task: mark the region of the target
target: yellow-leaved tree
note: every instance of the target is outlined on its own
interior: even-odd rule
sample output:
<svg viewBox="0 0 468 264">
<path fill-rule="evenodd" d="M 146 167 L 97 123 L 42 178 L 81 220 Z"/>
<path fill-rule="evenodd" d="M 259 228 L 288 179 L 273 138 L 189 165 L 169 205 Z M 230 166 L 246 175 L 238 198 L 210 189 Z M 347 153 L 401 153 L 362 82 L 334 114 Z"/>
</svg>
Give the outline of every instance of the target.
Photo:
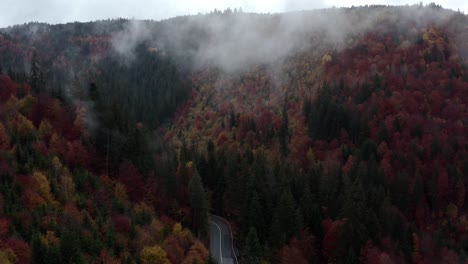
<svg viewBox="0 0 468 264">
<path fill-rule="evenodd" d="M 48 136 L 50 136 L 53 130 L 53 128 L 50 122 L 46 119 L 45 119 L 40 122 L 40 123 L 38 131 L 38 136 L 40 139 L 44 139 Z"/>
<path fill-rule="evenodd" d="M 15 254 L 12 250 L 8 248 L 9 249 L 4 249 L 0 250 L 0 263 L 5 264 L 10 264 L 17 263 L 17 258 Z"/>
<path fill-rule="evenodd" d="M 48 203 L 54 206 L 58 204 L 51 192 L 50 186 L 48 181 L 45 175 L 41 172 L 37 171 L 33 173 L 33 177 L 35 180 L 37 184 L 37 190 L 36 190 L 43 199 Z"/>
<path fill-rule="evenodd" d="M 143 264 L 170 264 L 170 263 L 167 257 L 167 253 L 159 246 L 153 246 L 151 247 L 145 247 L 141 250 L 140 255 L 141 260 Z"/>
<path fill-rule="evenodd" d="M 199 241 L 195 241 L 195 242 L 191 247 L 185 259 L 182 264 L 201 264 L 206 263 L 207 260 L 209 256 L 209 252 L 208 251 L 203 244 Z"/>
<path fill-rule="evenodd" d="M 31 121 L 24 116 L 22 115 L 18 115 L 15 121 L 15 132 L 22 141 L 29 141 L 35 138 L 36 129 L 35 128 Z"/>
</svg>

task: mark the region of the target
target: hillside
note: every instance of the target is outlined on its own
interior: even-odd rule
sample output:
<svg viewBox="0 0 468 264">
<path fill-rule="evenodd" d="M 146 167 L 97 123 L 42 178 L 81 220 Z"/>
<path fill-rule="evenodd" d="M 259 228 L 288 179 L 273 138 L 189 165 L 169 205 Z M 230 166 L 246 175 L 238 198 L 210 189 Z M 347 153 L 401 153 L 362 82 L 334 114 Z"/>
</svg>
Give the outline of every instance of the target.
<svg viewBox="0 0 468 264">
<path fill-rule="evenodd" d="M 0 75 L 1 105 L 0 125 L 1 185 L 1 238 L 0 263 L 132 263 L 136 260 L 143 260 L 152 254 L 160 254 L 161 248 L 152 248 L 159 242 L 168 258 L 175 263 L 190 263 L 194 259 L 206 259 L 208 253 L 202 244 L 189 231 L 165 216 L 155 212 L 151 205 L 141 199 L 137 200 L 129 200 L 130 193 L 127 187 L 102 172 L 104 159 L 96 153 L 84 121 L 85 108 L 68 106 L 58 99 L 52 98 L 44 94 L 31 94 L 29 85 L 25 83 L 16 83 L 5 75 Z M 120 166 L 120 175 L 131 174 L 134 180 L 140 173 L 130 162 L 123 162 Z M 17 94 L 26 94 L 18 98 Z"/>
<path fill-rule="evenodd" d="M 467 122 L 468 78 L 468 16 L 431 4 L 399 7 L 372 6 L 275 14 L 255 14 L 229 11 L 157 21 L 112 20 L 54 25 L 33 23 L 2 29 L 0 35 L 0 67 L 6 75 L 1 75 L 2 163 L 3 233 L 2 256 L 12 259 L 12 251 L 20 262 L 76 259 L 97 264 L 102 257 L 129 263 L 141 263 L 146 248 L 165 252 L 170 263 L 204 263 L 208 257 L 206 249 L 206 212 L 222 215 L 231 220 L 242 263 L 367 263 L 466 263 L 468 251 L 466 189 L 468 182 Z M 90 246 L 86 239 L 96 241 L 99 236 L 102 243 Z"/>
</svg>

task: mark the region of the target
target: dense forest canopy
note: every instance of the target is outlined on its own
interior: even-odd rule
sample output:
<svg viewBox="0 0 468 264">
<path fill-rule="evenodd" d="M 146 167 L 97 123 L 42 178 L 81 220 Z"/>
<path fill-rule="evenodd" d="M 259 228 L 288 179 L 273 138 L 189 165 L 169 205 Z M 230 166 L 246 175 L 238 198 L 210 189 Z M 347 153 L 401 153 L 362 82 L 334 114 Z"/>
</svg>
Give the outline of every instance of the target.
<svg viewBox="0 0 468 264">
<path fill-rule="evenodd" d="M 207 212 L 224 216 L 231 222 L 242 263 L 465 263 L 468 257 L 467 215 L 468 153 L 467 145 L 468 99 L 468 16 L 431 4 L 397 7 L 373 6 L 305 11 L 280 14 L 255 14 L 229 10 L 202 15 L 179 17 L 162 21 L 120 19 L 55 25 L 32 23 L 0 29 L 0 263 L 201 263 L 212 262 L 207 249 Z"/>
</svg>

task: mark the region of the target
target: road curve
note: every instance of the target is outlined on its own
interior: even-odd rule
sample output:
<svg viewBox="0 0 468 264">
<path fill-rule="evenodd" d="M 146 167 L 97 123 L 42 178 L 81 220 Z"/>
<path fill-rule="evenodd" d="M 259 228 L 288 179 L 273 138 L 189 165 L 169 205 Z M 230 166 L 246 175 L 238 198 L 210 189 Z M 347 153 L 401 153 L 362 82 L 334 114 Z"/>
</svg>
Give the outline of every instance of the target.
<svg viewBox="0 0 468 264">
<path fill-rule="evenodd" d="M 224 218 L 217 216 L 213 215 L 209 215 L 210 244 L 210 252 L 212 256 L 217 262 L 219 264 L 238 264 L 237 257 L 234 251 L 233 242 L 232 231 L 228 222 Z"/>
</svg>

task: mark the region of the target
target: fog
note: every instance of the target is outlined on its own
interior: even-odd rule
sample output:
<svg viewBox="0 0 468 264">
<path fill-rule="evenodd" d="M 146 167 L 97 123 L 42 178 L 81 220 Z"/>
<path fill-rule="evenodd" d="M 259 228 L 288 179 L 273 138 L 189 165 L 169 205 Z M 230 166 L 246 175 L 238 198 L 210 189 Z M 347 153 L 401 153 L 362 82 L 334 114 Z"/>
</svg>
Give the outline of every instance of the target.
<svg viewBox="0 0 468 264">
<path fill-rule="evenodd" d="M 50 23 L 64 23 L 78 21 L 82 22 L 110 18 L 119 18 L 152 19 L 157 20 L 189 14 L 206 13 L 216 9 L 237 8 L 241 7 L 245 12 L 271 13 L 314 9 L 346 6 L 358 6 L 376 3 L 390 5 L 399 5 L 419 3 L 421 1 L 393 0 L 381 0 L 377 2 L 370 0 L 352 0 L 348 1 L 330 0 L 215 0 L 184 1 L 180 0 L 165 1 L 159 0 L 77 0 L 73 1 L 53 0 L 41 0 L 37 1 L 25 0 L 1 0 L 0 5 L 0 10 L 4 10 L 0 19 L 0 28 L 34 21 Z M 460 0 L 435 0 L 434 2 L 448 8 L 468 12 L 468 2 Z M 431 1 L 424 1 L 425 5 Z"/>
<path fill-rule="evenodd" d="M 150 38 L 150 30 L 146 23 L 142 21 L 136 20 L 131 20 L 125 24 L 123 30 L 114 34 L 111 40 L 112 46 L 115 52 L 120 55 L 126 57 L 126 59 L 131 60 L 134 58 L 134 50 L 137 45 L 142 42 Z"/>
<path fill-rule="evenodd" d="M 207 66 L 215 66 L 227 72 L 234 72 L 255 65 L 280 62 L 289 56 L 306 49 L 317 47 L 325 48 L 329 50 L 339 50 L 346 46 L 352 45 L 353 38 L 372 30 L 384 33 L 387 29 L 382 26 L 381 19 L 389 20 L 384 25 L 390 24 L 399 27 L 407 26 L 408 22 L 416 25 L 429 23 L 441 24 L 447 21 L 456 13 L 448 10 L 438 10 L 434 8 L 423 8 L 418 6 L 406 7 L 383 8 L 379 7 L 340 9 L 336 8 L 313 11 L 293 12 L 282 14 L 266 15 L 247 13 L 236 13 L 212 14 L 204 16 L 189 16 L 172 19 L 154 24 L 148 22 L 131 20 L 126 25 L 123 30 L 115 34 L 112 41 L 113 47 L 118 54 L 131 58 L 136 45 L 147 40 L 159 49 L 183 58 L 189 58 L 195 68 Z M 417 41 L 416 35 L 413 39 L 409 39 L 410 43 Z"/>
</svg>

